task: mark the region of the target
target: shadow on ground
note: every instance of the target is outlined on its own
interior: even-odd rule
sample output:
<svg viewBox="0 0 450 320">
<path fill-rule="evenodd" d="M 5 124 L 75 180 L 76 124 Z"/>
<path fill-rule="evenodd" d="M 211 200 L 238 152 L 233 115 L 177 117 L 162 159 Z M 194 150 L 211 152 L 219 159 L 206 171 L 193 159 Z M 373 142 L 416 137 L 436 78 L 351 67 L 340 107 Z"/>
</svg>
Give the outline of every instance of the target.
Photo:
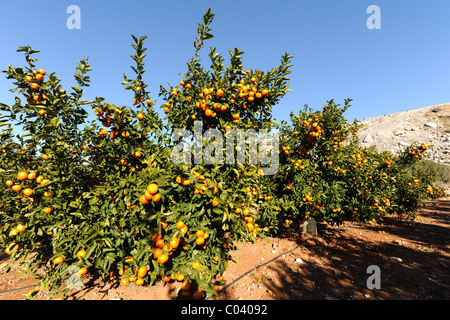
<svg viewBox="0 0 450 320">
<path fill-rule="evenodd" d="M 449 232 L 450 200 L 437 200 L 422 211 L 418 222 L 396 219 L 391 219 L 382 225 L 352 224 L 339 228 L 319 223 L 319 237 L 304 238 L 294 234 L 288 235 L 299 243 L 302 255 L 307 257 L 300 267 L 295 267 L 286 259 L 279 259 L 273 262 L 272 269 L 277 271 L 276 281 L 267 281 L 263 283 L 276 299 L 420 299 L 450 299 L 449 252 L 448 236 Z M 367 269 L 371 264 L 380 267 L 381 289 L 368 289 L 367 282 L 372 273 L 367 273 Z M 377 232 L 384 231 L 383 237 Z"/>
</svg>

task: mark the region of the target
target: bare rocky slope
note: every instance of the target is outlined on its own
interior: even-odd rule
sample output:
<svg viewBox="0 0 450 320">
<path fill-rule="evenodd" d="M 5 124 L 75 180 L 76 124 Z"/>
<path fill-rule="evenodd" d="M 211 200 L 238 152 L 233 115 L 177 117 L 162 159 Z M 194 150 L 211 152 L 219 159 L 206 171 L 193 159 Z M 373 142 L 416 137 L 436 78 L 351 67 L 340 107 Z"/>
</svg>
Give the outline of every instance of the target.
<svg viewBox="0 0 450 320">
<path fill-rule="evenodd" d="M 427 107 L 360 120 L 361 127 L 358 132 L 358 135 L 362 146 L 370 146 L 375 145 L 378 150 L 382 151 L 386 150 L 396 154 L 413 143 L 426 143 L 430 148 L 427 158 L 442 163 L 450 163 L 450 103 Z"/>
</svg>

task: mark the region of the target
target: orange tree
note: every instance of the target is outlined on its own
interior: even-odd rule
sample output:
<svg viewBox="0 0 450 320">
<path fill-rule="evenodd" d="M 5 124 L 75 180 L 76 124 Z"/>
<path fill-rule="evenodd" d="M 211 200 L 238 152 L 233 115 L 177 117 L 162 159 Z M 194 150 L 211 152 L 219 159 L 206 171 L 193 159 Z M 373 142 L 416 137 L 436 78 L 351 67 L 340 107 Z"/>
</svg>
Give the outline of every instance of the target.
<svg viewBox="0 0 450 320">
<path fill-rule="evenodd" d="M 289 228 L 293 223 L 297 225 L 310 217 L 320 221 L 341 224 L 344 220 L 370 222 L 378 221 L 389 214 L 395 213 L 413 216 L 417 211 L 430 197 L 442 195 L 442 190 L 435 186 L 435 173 L 421 170 L 420 161 L 428 147 L 425 143 L 418 147 L 412 146 L 396 157 L 388 152 L 379 152 L 374 148 L 361 148 L 357 138 L 358 122 L 348 123 L 343 114 L 350 106 L 351 100 L 346 100 L 343 108 L 330 101 L 319 112 L 306 108 L 297 115 L 291 114 L 291 125 L 282 122 L 280 129 L 280 175 L 268 178 L 269 192 L 274 199 L 275 205 L 266 209 L 280 211 L 275 227 Z"/>
<path fill-rule="evenodd" d="M 287 78 L 290 56 L 284 55 L 280 66 L 267 73 L 243 69 L 240 50 L 232 52 L 231 64 L 225 68 L 221 56 L 211 50 L 212 71 L 204 71 L 197 54 L 205 40 L 212 37 L 209 26 L 214 16 L 208 10 L 199 26 L 195 55 L 188 63 L 188 72 L 178 86 L 160 90 L 167 101 L 164 107 L 168 114 L 168 125 L 165 129 L 143 80 L 145 51 L 142 38 L 133 37 L 135 78 L 124 77 L 122 83 L 133 95 L 132 106 L 117 106 L 99 97 L 91 101 L 82 100 L 83 88 L 90 85 L 87 73 L 91 69 L 86 59 L 79 61 L 75 75 L 76 84 L 70 93 L 63 89 L 55 74 L 36 68 L 33 56 L 37 51 L 23 46 L 28 68 L 9 67 L 4 72 L 15 83 L 14 91 L 24 96 L 25 104 L 18 96 L 13 107 L 2 105 L 2 125 L 7 127 L 0 137 L 2 156 L 0 163 L 1 192 L 5 195 L 0 201 L 0 244 L 10 255 L 12 261 L 19 261 L 53 291 L 62 289 L 66 292 L 65 280 L 87 274 L 120 281 L 122 285 L 152 283 L 158 279 L 183 281 L 183 295 L 193 292 L 195 297 L 215 294 L 213 279 L 225 271 L 234 240 L 252 240 L 259 231 L 256 201 L 261 196 L 257 184 L 259 177 L 258 166 L 247 162 L 232 165 L 199 161 L 194 165 L 172 162 L 176 141 L 169 136 L 179 128 L 192 130 L 195 117 L 204 125 L 204 129 L 215 128 L 222 134 L 233 128 L 271 129 L 271 108 L 287 91 Z M 23 136 L 12 137 L 11 121 L 22 126 Z M 86 105 L 94 109 L 97 119 L 86 124 Z M 223 151 L 223 145 L 215 150 Z"/>
<path fill-rule="evenodd" d="M 258 214 L 258 201 L 264 197 L 262 193 L 260 164 L 251 160 L 251 153 L 244 143 L 234 148 L 235 135 L 238 141 L 253 133 L 256 141 L 260 136 L 260 129 L 270 130 L 272 126 L 271 109 L 288 91 L 288 77 L 291 57 L 287 54 L 283 55 L 279 66 L 267 72 L 244 69 L 242 61 L 243 52 L 236 49 L 230 52 L 230 65 L 224 65 L 224 58 L 212 47 L 209 56 L 212 68 L 207 71 L 201 63 L 199 52 L 207 39 L 212 38 L 209 26 L 215 16 L 208 10 L 204 17 L 203 24 L 199 24 L 194 56 L 187 63 L 188 69 L 177 86 L 161 87 L 160 94 L 164 99 L 163 107 L 173 140 L 172 153 L 177 155 L 180 144 L 185 155 L 184 164 L 172 166 L 172 184 L 177 187 L 171 190 L 172 204 L 169 225 L 177 220 L 184 221 L 194 236 L 187 238 L 186 252 L 170 258 L 174 266 L 180 266 L 182 271 L 199 261 L 202 266 L 199 273 L 183 272 L 197 283 L 200 289 L 213 293 L 209 284 L 212 277 L 218 273 L 222 274 L 226 267 L 233 240 L 253 240 L 256 235 L 267 230 L 263 225 L 268 217 Z M 204 242 L 198 237 L 202 232 L 208 235 Z M 232 142 L 232 147 L 227 149 L 225 141 Z M 240 151 L 244 153 L 242 159 L 236 154 Z M 174 235 L 169 233 L 164 239 L 168 239 Z"/>
<path fill-rule="evenodd" d="M 24 51 L 28 66 L 24 68 L 16 68 L 9 65 L 5 72 L 8 79 L 14 79 L 15 88 L 11 90 L 23 95 L 25 103 L 17 96 L 14 104 L 10 107 L 2 104 L 3 118 L 10 121 L 3 123 L 8 126 L 6 130 L 2 130 L 2 157 L 0 163 L 2 170 L 2 195 L 0 216 L 1 230 L 0 241 L 14 259 L 22 262 L 26 268 L 34 272 L 42 266 L 49 271 L 40 277 L 47 279 L 43 282 L 49 284 L 52 277 L 57 285 L 64 276 L 58 263 L 51 263 L 52 260 L 63 255 L 67 258 L 73 254 L 68 250 L 76 239 L 71 238 L 73 229 L 72 225 L 80 227 L 78 221 L 84 208 L 78 206 L 82 201 L 83 193 L 89 190 L 89 167 L 81 165 L 84 161 L 82 154 L 82 138 L 77 128 L 88 115 L 82 106 L 91 103 L 82 99 L 83 87 L 88 86 L 89 78 L 86 73 L 91 70 L 86 59 L 80 60 L 76 68 L 75 80 L 79 86 L 73 86 L 71 94 L 63 89 L 54 73 L 48 74 L 42 69 L 37 70 L 33 56 L 37 51 L 27 47 L 21 47 L 18 51 Z M 11 121 L 22 127 L 23 136 L 11 136 Z M 90 226 L 83 228 L 77 228 L 77 232 L 88 231 Z M 11 252 L 8 248 L 19 249 Z"/>
</svg>

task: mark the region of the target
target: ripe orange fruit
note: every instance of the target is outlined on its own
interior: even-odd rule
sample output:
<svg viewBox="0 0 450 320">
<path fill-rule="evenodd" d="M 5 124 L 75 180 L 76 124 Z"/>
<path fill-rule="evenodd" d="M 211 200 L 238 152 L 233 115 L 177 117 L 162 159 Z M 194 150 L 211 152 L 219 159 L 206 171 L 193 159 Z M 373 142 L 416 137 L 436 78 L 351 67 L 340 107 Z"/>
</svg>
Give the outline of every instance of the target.
<svg viewBox="0 0 450 320">
<path fill-rule="evenodd" d="M 39 85 L 37 83 L 33 83 L 29 86 L 34 90 L 35 90 L 39 89 Z"/>
<path fill-rule="evenodd" d="M 191 289 L 192 285 L 193 284 L 189 281 L 184 281 L 181 286 L 181 289 L 184 291 L 189 291 Z"/>
<path fill-rule="evenodd" d="M 139 285 L 140 286 L 144 284 L 144 280 L 141 278 L 140 278 L 136 280 L 136 285 Z"/>
<path fill-rule="evenodd" d="M 22 180 L 24 180 L 28 178 L 28 174 L 25 172 L 19 172 L 17 178 L 17 179 Z"/>
<path fill-rule="evenodd" d="M 175 237 L 173 237 L 170 241 L 169 243 L 171 248 L 175 249 L 179 246 L 179 242 L 180 242 L 179 238 Z"/>
<path fill-rule="evenodd" d="M 168 226 L 168 222 L 166 221 L 161 221 L 161 228 L 164 229 Z"/>
<path fill-rule="evenodd" d="M 199 262 L 194 262 L 192 266 L 193 269 L 195 270 L 199 270 L 202 266 L 203 265 Z"/>
<path fill-rule="evenodd" d="M 36 177 L 36 172 L 30 172 L 28 175 L 28 179 L 31 180 L 35 179 Z"/>
<path fill-rule="evenodd" d="M 52 193 L 48 191 L 44 192 L 43 196 L 46 197 L 51 197 L 52 195 Z"/>
<path fill-rule="evenodd" d="M 204 233 L 204 231 L 202 230 L 198 230 L 196 233 L 196 237 L 199 238 L 203 237 Z"/>
<path fill-rule="evenodd" d="M 205 238 L 197 238 L 196 240 L 196 244 L 199 245 L 203 245 L 205 240 L 203 239 Z"/>
<path fill-rule="evenodd" d="M 49 158 L 50 157 L 46 154 L 45 154 L 42 156 L 44 160 L 48 160 Z"/>
<path fill-rule="evenodd" d="M 26 78 L 25 78 L 27 82 L 31 82 L 29 83 L 33 82 L 33 77 L 31 76 L 26 76 Z"/>
<path fill-rule="evenodd" d="M 44 77 L 42 74 L 37 74 L 36 76 L 36 80 L 39 81 L 43 81 Z"/>
<path fill-rule="evenodd" d="M 144 195 L 144 198 L 148 201 L 149 201 L 153 199 L 153 195 L 149 193 L 148 192 L 147 190 Z"/>
<path fill-rule="evenodd" d="M 183 274 L 179 274 L 176 276 L 176 280 L 180 282 L 182 282 L 184 279 L 184 275 Z"/>
<path fill-rule="evenodd" d="M 144 118 L 144 114 L 140 113 L 139 114 L 138 112 L 137 117 L 139 120 L 143 120 Z"/>
<path fill-rule="evenodd" d="M 144 197 L 146 196 L 141 196 L 140 195 L 139 200 L 142 204 L 147 204 L 150 202 Z"/>
<path fill-rule="evenodd" d="M 161 254 L 158 258 L 158 260 L 157 260 L 159 264 L 163 264 L 167 262 L 169 258 L 168 255 L 163 253 L 164 254 Z"/>
<path fill-rule="evenodd" d="M 183 234 L 184 235 L 187 233 L 188 229 L 189 228 L 185 225 L 181 230 L 181 231 Z"/>
<path fill-rule="evenodd" d="M 21 232 L 25 231 L 26 227 L 22 224 L 18 224 L 15 229 L 16 229 L 17 233 L 21 233 Z"/>
<path fill-rule="evenodd" d="M 225 92 L 221 89 L 218 89 L 216 93 L 217 98 L 218 97 L 222 97 L 224 93 Z"/>
<path fill-rule="evenodd" d="M 185 225 L 183 221 L 178 221 L 176 225 L 176 228 L 180 230 L 184 228 L 182 227 L 185 227 Z"/>
<path fill-rule="evenodd" d="M 147 273 L 147 267 L 145 266 L 141 266 L 138 270 L 138 276 L 139 278 L 143 278 Z"/>
<path fill-rule="evenodd" d="M 128 279 L 124 278 L 123 277 L 120 281 L 121 284 L 125 286 L 128 286 Z"/>
<path fill-rule="evenodd" d="M 172 278 L 168 275 L 163 277 L 162 276 L 162 281 L 165 282 L 169 282 L 171 279 Z"/>
<path fill-rule="evenodd" d="M 36 183 L 41 184 L 44 178 L 43 176 L 38 176 L 36 179 Z"/>
<path fill-rule="evenodd" d="M 161 194 L 158 193 L 154 195 L 152 199 L 153 202 L 157 202 L 161 200 Z"/>
<path fill-rule="evenodd" d="M 215 199 L 212 200 L 212 205 L 214 206 L 218 206 L 219 204 L 219 202 Z"/>
<path fill-rule="evenodd" d="M 20 192 L 22 190 L 22 186 L 20 185 L 13 185 L 12 188 L 12 190 L 16 192 Z"/>
<path fill-rule="evenodd" d="M 149 193 L 153 195 L 157 193 L 159 188 L 157 184 L 153 183 L 152 183 L 148 185 L 147 190 Z"/>
<path fill-rule="evenodd" d="M 153 257 L 155 258 L 159 258 L 160 255 L 164 253 L 163 252 L 161 248 L 155 248 L 153 251 Z"/>
<path fill-rule="evenodd" d="M 152 240 L 156 242 L 157 241 L 162 238 L 162 235 L 160 233 L 156 233 L 152 236 Z"/>
<path fill-rule="evenodd" d="M 85 250 L 81 250 L 77 252 L 76 257 L 81 260 L 85 258 L 86 254 L 86 251 Z"/>
<path fill-rule="evenodd" d="M 45 75 L 46 74 L 45 70 L 41 69 L 40 68 L 37 72 L 42 75 Z"/>
<path fill-rule="evenodd" d="M 232 113 L 232 117 L 234 120 L 238 120 L 240 117 L 238 113 L 234 113 L 233 115 Z"/>
<path fill-rule="evenodd" d="M 250 211 L 248 208 L 245 208 L 243 211 L 243 215 L 245 216 L 249 215 Z"/>
<path fill-rule="evenodd" d="M 58 257 L 54 259 L 53 262 L 55 264 L 59 264 L 63 262 L 64 260 L 64 258 L 62 257 Z"/>
<path fill-rule="evenodd" d="M 141 157 L 142 155 L 139 151 L 135 151 L 133 154 L 133 157 L 137 159 Z"/>
<path fill-rule="evenodd" d="M 27 188 L 23 190 L 23 194 L 26 196 L 32 196 L 34 193 L 33 189 L 29 188 Z"/>
<path fill-rule="evenodd" d="M 213 113 L 214 112 L 210 109 L 206 109 L 205 111 L 205 115 L 208 117 L 212 117 L 211 116 Z"/>
<path fill-rule="evenodd" d="M 14 184 L 13 181 L 9 180 L 7 180 L 6 183 L 7 186 L 10 187 Z"/>
<path fill-rule="evenodd" d="M 130 275 L 128 279 L 130 281 L 128 282 L 133 282 L 137 280 L 139 278 L 135 275 Z"/>
<path fill-rule="evenodd" d="M 164 240 L 162 239 L 158 239 L 160 240 L 157 240 L 155 245 L 156 245 L 157 248 L 163 248 L 164 246 Z"/>
<path fill-rule="evenodd" d="M 254 230 L 254 225 L 251 223 L 247 223 L 246 226 L 245 226 L 248 231 L 251 232 Z"/>
<path fill-rule="evenodd" d="M 78 275 L 81 276 L 87 273 L 87 268 L 83 267 L 78 271 Z"/>
<path fill-rule="evenodd" d="M 129 257 L 125 259 L 125 263 L 130 263 L 134 262 L 134 258 L 133 257 Z"/>
<path fill-rule="evenodd" d="M 194 292 L 193 297 L 196 299 L 202 299 L 204 296 L 204 294 L 202 290 L 198 289 Z"/>
</svg>

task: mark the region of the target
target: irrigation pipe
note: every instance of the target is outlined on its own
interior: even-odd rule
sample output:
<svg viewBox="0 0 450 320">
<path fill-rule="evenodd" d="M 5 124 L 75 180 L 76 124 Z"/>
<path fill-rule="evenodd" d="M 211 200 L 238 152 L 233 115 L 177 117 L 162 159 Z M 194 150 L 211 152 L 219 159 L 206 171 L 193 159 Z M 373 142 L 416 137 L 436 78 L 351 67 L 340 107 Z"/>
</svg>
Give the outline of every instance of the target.
<svg viewBox="0 0 450 320">
<path fill-rule="evenodd" d="M 31 285 L 19 288 L 11 289 L 3 291 L 0 291 L 0 294 L 8 293 L 11 292 L 24 289 L 35 287 L 39 286 L 39 284 L 35 284 L 37 285 Z"/>
<path fill-rule="evenodd" d="M 298 245 L 292 249 L 282 253 L 268 261 L 253 268 L 238 277 L 217 292 L 220 294 L 223 291 L 230 287 L 244 277 L 254 271 L 276 260 L 282 256 L 292 252 L 300 247 L 300 245 Z M 21 290 L 38 286 L 38 284 L 34 285 L 31 285 L 19 288 L 2 291 L 0 291 L 0 294 L 8 293 L 11 292 Z M 210 297 L 208 298 L 204 300 L 208 300 L 212 298 Z"/>
</svg>

